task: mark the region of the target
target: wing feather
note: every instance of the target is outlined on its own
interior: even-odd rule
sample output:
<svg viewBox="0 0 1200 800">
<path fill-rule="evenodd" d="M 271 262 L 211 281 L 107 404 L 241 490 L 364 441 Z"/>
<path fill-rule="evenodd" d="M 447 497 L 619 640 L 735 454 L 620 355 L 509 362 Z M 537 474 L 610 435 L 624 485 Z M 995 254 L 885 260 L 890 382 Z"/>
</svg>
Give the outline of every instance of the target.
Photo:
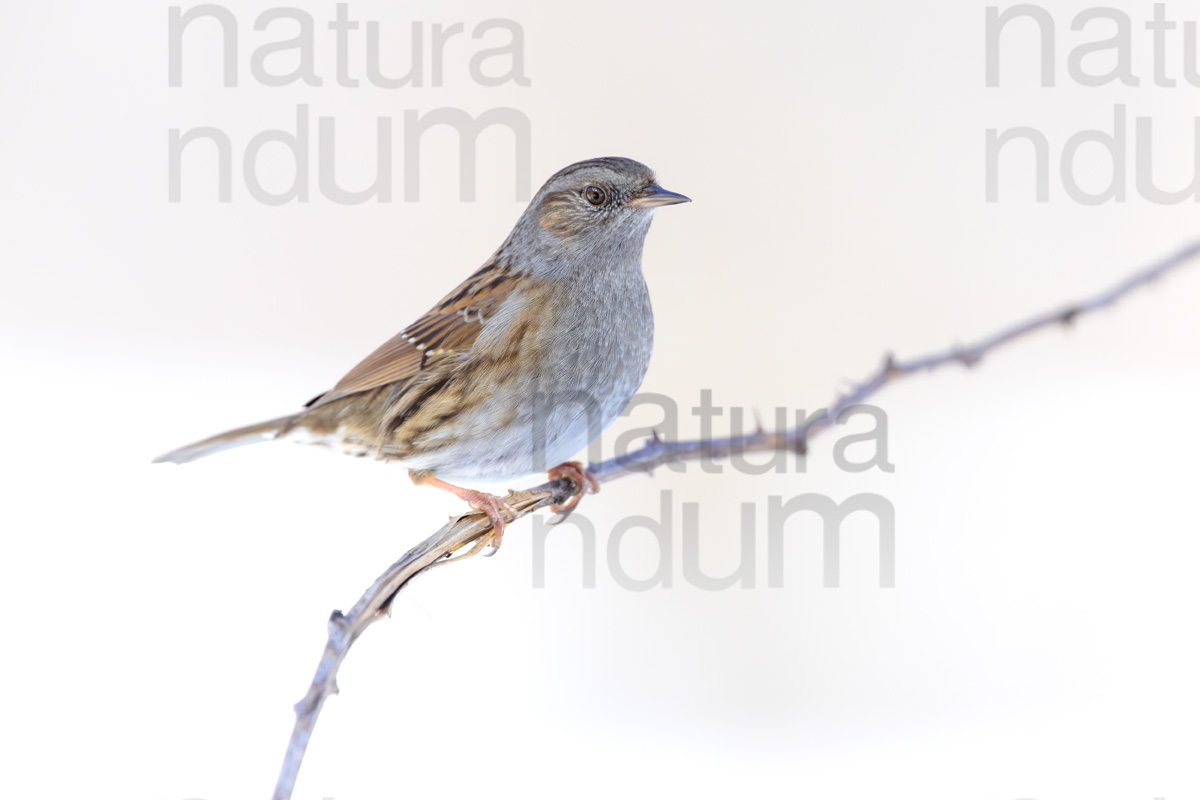
<svg viewBox="0 0 1200 800">
<path fill-rule="evenodd" d="M 519 285 L 519 275 L 513 272 L 507 259 L 493 258 L 414 323 L 383 344 L 347 373 L 331 390 L 309 402 L 308 407 L 316 407 L 350 395 L 407 380 L 419 375 L 433 357 L 441 359 L 448 355 L 467 350 L 473 345 L 485 323 Z"/>
</svg>

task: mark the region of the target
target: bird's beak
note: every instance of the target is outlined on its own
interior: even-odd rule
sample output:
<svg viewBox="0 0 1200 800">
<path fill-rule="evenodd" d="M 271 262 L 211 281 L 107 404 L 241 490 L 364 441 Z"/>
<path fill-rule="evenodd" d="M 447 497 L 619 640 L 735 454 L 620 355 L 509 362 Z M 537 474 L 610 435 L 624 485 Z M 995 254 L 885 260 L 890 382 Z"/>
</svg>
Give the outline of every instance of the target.
<svg viewBox="0 0 1200 800">
<path fill-rule="evenodd" d="M 649 184 L 629 201 L 626 205 L 637 208 L 654 208 L 682 203 L 691 202 L 689 197 L 667 190 L 656 184 Z"/>
</svg>

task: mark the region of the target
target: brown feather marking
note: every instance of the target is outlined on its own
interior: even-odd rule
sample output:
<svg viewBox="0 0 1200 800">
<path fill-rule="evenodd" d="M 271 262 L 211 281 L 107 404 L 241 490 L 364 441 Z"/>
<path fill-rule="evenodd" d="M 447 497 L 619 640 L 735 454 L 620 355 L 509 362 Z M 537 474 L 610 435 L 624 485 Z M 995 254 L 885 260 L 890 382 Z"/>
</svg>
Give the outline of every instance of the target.
<svg viewBox="0 0 1200 800">
<path fill-rule="evenodd" d="M 540 282 L 533 282 L 526 278 L 522 288 L 525 301 L 502 340 L 494 343 L 485 351 L 472 350 L 468 355 L 447 358 L 427 367 L 417 379 L 389 405 L 375 446 L 380 457 L 404 459 L 416 455 L 428 455 L 453 443 L 442 438 L 429 438 L 452 420 L 462 417 L 474 435 L 481 435 L 495 426 L 490 420 L 482 423 L 476 417 L 478 410 L 490 402 L 498 388 L 518 379 L 524 371 L 541 368 L 541 346 L 536 333 L 543 314 L 547 291 L 555 290 Z"/>
<path fill-rule="evenodd" d="M 538 220 L 541 226 L 548 232 L 558 237 L 569 238 L 580 232 L 583 226 L 583 222 L 573 207 L 574 192 L 568 191 L 561 191 L 554 193 L 548 194 L 541 203 L 538 214 Z"/>
<path fill-rule="evenodd" d="M 482 329 L 483 322 L 498 309 L 518 285 L 520 276 L 508 269 L 508 258 L 500 253 L 446 296 L 432 309 L 410 326 L 383 344 L 347 373 L 333 389 L 315 400 L 312 407 L 316 408 L 347 396 L 413 377 L 431 366 L 431 360 L 470 349 Z"/>
</svg>

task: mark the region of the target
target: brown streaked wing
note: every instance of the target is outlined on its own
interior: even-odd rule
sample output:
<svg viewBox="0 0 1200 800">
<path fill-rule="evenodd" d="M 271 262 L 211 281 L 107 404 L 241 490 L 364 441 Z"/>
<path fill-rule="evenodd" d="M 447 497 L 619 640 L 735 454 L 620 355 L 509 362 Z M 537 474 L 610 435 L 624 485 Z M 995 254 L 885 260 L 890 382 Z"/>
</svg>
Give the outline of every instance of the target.
<svg viewBox="0 0 1200 800">
<path fill-rule="evenodd" d="M 425 368 L 431 356 L 437 356 L 439 360 L 449 354 L 469 349 L 477 338 L 485 321 L 494 313 L 518 285 L 518 276 L 511 270 L 507 259 L 491 261 L 467 279 L 418 320 L 375 350 L 341 379 L 334 388 L 310 402 L 308 407 L 315 407 L 352 394 L 376 388 L 415 376 Z"/>
</svg>

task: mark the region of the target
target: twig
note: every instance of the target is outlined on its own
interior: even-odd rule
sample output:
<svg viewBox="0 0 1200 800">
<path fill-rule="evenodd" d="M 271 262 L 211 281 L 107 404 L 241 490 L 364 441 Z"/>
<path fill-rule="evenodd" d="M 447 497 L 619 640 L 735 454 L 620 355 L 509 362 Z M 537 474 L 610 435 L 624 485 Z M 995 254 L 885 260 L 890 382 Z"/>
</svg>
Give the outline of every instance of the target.
<svg viewBox="0 0 1200 800">
<path fill-rule="evenodd" d="M 953 364 L 973 367 L 992 351 L 1042 329 L 1058 325 L 1070 325 L 1083 315 L 1108 307 L 1140 287 L 1150 283 L 1200 255 L 1200 239 L 1171 256 L 1135 274 L 1110 289 L 1091 298 L 1036 317 L 970 345 L 903 361 L 888 354 L 875 374 L 837 398 L 824 413 L 789 431 L 767 432 L 759 426 L 753 434 L 723 439 L 665 443 L 656 435 L 636 450 L 588 467 L 588 471 L 602 483 L 678 461 L 725 458 L 736 454 L 783 450 L 804 454 L 812 437 L 832 426 L 847 411 L 898 379 Z M 485 545 L 491 526 L 486 516 L 472 512 L 451 520 L 447 525 L 407 552 L 381 575 L 348 613 L 334 611 L 329 622 L 329 638 L 306 696 L 295 706 L 296 722 L 274 793 L 275 800 L 289 800 L 313 730 L 325 700 L 337 692 L 336 675 L 351 646 L 369 625 L 388 614 L 394 597 L 417 576 L 435 567 L 475 555 Z M 517 510 L 517 519 L 550 504 L 561 504 L 583 489 L 564 477 L 523 491 L 510 492 L 504 499 Z"/>
</svg>

